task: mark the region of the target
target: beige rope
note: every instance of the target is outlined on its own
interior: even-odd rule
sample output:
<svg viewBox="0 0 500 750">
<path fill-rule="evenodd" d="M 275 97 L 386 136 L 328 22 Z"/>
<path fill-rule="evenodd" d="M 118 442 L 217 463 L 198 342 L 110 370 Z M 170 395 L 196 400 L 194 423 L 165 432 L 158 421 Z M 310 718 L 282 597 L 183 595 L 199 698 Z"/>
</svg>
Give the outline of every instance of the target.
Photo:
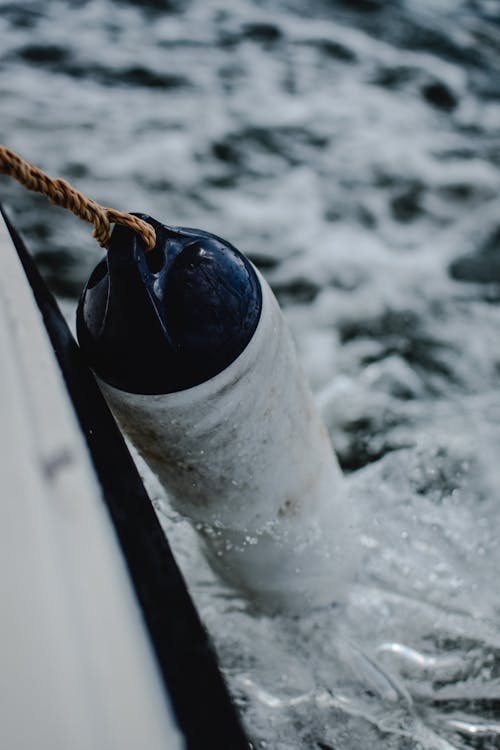
<svg viewBox="0 0 500 750">
<path fill-rule="evenodd" d="M 118 223 L 124 225 L 138 233 L 144 242 L 146 251 L 153 249 L 156 242 L 156 235 L 152 226 L 146 222 L 128 213 L 124 213 L 108 207 L 104 207 L 83 195 L 62 179 L 53 179 L 10 149 L 0 145 L 0 171 L 12 177 L 29 190 L 40 193 L 47 197 L 51 203 L 68 209 L 82 220 L 86 220 L 94 225 L 93 235 L 102 247 L 107 248 L 110 238 L 110 223 Z"/>
</svg>

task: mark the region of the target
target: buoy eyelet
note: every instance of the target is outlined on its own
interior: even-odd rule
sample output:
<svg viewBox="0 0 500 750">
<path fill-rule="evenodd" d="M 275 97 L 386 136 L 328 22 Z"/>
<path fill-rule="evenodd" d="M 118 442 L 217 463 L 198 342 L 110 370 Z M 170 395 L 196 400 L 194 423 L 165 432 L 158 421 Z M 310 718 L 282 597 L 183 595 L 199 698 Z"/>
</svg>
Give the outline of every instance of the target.
<svg viewBox="0 0 500 750">
<path fill-rule="evenodd" d="M 165 260 L 165 256 L 163 248 L 157 245 L 151 250 L 145 254 L 145 257 L 149 271 L 153 274 L 158 274 L 162 269 L 164 265 Z"/>
</svg>

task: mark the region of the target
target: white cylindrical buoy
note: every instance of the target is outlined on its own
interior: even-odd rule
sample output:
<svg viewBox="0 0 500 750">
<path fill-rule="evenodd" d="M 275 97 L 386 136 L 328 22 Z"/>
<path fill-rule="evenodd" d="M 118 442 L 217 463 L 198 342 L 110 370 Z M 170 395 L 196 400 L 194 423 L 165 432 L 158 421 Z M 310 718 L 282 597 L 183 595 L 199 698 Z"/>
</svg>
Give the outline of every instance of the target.
<svg viewBox="0 0 500 750">
<path fill-rule="evenodd" d="M 173 506 L 195 524 L 211 564 L 225 580 L 244 592 L 264 611 L 297 610 L 338 601 L 352 575 L 356 559 L 353 511 L 346 494 L 343 477 L 295 354 L 294 345 L 274 295 L 263 278 L 236 250 L 217 238 L 190 230 L 174 230 L 180 237 L 168 240 L 153 275 L 154 312 L 162 318 L 171 349 L 168 367 L 171 383 L 161 391 L 161 361 L 151 376 L 160 380 L 147 388 L 148 368 L 155 368 L 154 361 L 135 362 L 137 377 L 129 383 L 115 370 L 124 364 L 119 350 L 113 367 L 112 339 L 118 317 L 111 298 L 121 280 L 113 275 L 113 262 L 110 254 L 107 269 L 95 273 L 81 299 L 78 325 L 80 341 L 98 375 L 101 387 L 118 421 L 167 490 Z M 215 322 L 207 334 L 205 361 L 186 352 L 193 343 L 192 325 L 206 320 L 205 314 Z M 105 316 L 114 317 L 113 329 L 106 342 L 106 362 L 96 354 L 96 345 L 106 326 Z M 214 338 L 241 334 L 242 320 L 245 330 L 228 363 L 227 342 L 218 349 Z M 169 284 L 178 315 L 183 317 L 174 324 L 173 312 L 166 309 Z M 183 364 L 174 377 L 176 354 L 193 363 L 188 375 Z M 215 352 L 214 372 L 205 378 L 211 350 Z M 185 303 L 189 305 L 190 331 L 183 329 Z M 121 230 L 121 244 L 134 241 L 129 230 Z M 201 381 L 193 383 L 193 369 L 202 368 Z M 196 280 L 210 278 L 200 295 Z M 154 290 L 162 273 L 166 274 L 160 292 Z M 181 236 L 181 249 L 171 252 Z M 135 298 L 131 291 L 127 299 L 131 305 Z M 253 309 L 249 320 L 245 303 Z M 148 278 L 143 266 L 141 282 Z M 149 338 L 144 330 L 141 345 Z"/>
</svg>

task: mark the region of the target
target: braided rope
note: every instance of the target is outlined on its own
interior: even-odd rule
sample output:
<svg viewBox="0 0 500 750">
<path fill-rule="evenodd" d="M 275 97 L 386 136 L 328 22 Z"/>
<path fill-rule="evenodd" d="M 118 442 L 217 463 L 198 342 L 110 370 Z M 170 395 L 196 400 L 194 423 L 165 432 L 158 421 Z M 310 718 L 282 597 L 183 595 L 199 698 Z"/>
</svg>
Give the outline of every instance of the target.
<svg viewBox="0 0 500 750">
<path fill-rule="evenodd" d="M 10 149 L 0 145 L 0 172 L 12 177 L 30 191 L 41 193 L 53 204 L 68 209 L 79 218 L 94 224 L 93 236 L 104 249 L 108 246 L 110 239 L 110 224 L 118 223 L 128 227 L 139 234 L 144 242 L 146 251 L 153 249 L 156 242 L 156 235 L 152 226 L 146 222 L 128 213 L 121 212 L 111 208 L 103 206 L 86 197 L 62 179 L 52 179 L 42 171 Z"/>
</svg>

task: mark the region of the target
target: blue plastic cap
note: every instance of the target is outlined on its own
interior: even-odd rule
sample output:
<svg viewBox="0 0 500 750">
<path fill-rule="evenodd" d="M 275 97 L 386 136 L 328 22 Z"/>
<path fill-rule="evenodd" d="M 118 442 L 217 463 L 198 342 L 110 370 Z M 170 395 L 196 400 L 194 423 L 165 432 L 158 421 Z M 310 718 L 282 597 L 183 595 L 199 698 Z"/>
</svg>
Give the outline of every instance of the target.
<svg viewBox="0 0 500 750">
<path fill-rule="evenodd" d="M 216 375 L 232 363 L 246 347 L 259 323 L 262 301 L 261 287 L 252 265 L 236 248 L 220 238 L 200 230 L 165 226 L 145 215 L 136 214 L 155 227 L 157 239 L 155 249 L 146 255 L 141 238 L 133 231 L 118 225 L 113 231 L 107 257 L 96 266 L 82 294 L 77 311 L 77 333 L 80 345 L 91 367 L 104 381 L 124 391 L 147 394 L 171 393 L 197 385 Z"/>
</svg>

